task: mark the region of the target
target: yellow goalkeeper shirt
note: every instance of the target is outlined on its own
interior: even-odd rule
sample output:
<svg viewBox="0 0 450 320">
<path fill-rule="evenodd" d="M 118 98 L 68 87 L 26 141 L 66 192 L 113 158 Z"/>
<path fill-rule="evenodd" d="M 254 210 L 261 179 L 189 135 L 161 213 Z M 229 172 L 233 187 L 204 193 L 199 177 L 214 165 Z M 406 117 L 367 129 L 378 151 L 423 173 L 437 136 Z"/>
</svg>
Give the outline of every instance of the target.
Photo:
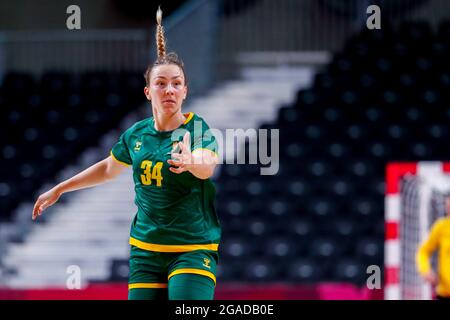
<svg viewBox="0 0 450 320">
<path fill-rule="evenodd" d="M 450 297 L 450 217 L 449 217 L 439 219 L 433 224 L 429 236 L 421 245 L 417 253 L 416 260 L 419 273 L 424 274 L 428 273 L 431 269 L 431 265 L 430 260 L 431 256 L 436 249 L 439 249 L 438 258 L 438 274 L 439 282 L 436 290 L 437 294 L 441 296 Z"/>
</svg>

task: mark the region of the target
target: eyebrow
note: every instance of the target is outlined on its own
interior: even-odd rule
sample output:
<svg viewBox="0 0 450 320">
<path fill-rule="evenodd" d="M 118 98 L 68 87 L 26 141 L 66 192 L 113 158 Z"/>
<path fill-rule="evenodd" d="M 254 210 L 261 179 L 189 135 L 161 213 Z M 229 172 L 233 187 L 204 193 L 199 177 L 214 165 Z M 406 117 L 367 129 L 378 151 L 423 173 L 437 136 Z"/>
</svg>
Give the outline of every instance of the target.
<svg viewBox="0 0 450 320">
<path fill-rule="evenodd" d="M 166 77 L 162 76 L 158 76 L 153 79 L 156 79 L 160 78 L 167 79 Z M 171 78 L 172 79 L 181 78 L 181 75 L 178 75 Z"/>
</svg>

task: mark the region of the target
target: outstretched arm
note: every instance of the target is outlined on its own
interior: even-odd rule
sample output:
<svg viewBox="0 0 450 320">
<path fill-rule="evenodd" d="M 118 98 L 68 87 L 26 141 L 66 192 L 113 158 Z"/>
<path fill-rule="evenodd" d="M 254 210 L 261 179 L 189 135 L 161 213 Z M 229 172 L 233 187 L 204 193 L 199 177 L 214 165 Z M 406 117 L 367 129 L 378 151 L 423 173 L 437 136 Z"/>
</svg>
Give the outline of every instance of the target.
<svg viewBox="0 0 450 320">
<path fill-rule="evenodd" d="M 110 156 L 109 157 L 95 164 L 74 176 L 62 182 L 46 192 L 40 195 L 35 203 L 32 214 L 32 219 L 34 220 L 47 208 L 57 202 L 60 197 L 63 193 L 95 186 L 112 179 L 122 172 L 126 166 L 118 162 Z"/>
</svg>

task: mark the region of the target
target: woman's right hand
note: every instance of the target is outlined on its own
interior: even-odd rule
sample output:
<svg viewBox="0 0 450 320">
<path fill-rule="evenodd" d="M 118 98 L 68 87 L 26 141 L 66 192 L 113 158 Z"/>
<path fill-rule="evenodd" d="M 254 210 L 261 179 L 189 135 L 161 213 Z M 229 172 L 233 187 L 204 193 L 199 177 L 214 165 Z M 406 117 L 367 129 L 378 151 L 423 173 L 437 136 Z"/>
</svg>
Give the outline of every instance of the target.
<svg viewBox="0 0 450 320">
<path fill-rule="evenodd" d="M 422 277 L 429 283 L 434 286 L 437 285 L 438 281 L 438 278 L 436 274 L 433 270 L 429 270 L 431 271 L 429 272 Z"/>
<path fill-rule="evenodd" d="M 36 201 L 33 209 L 32 216 L 32 220 L 35 220 L 38 216 L 42 215 L 42 213 L 44 210 L 52 205 L 57 202 L 61 195 L 61 193 L 59 192 L 54 188 L 40 195 Z"/>
</svg>

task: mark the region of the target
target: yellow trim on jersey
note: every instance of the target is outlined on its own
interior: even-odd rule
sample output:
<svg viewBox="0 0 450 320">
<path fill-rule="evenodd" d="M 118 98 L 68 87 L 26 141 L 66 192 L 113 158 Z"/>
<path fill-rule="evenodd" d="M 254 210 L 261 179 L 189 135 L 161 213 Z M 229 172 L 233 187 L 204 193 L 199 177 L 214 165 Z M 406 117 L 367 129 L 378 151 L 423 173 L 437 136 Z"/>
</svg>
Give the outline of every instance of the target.
<svg viewBox="0 0 450 320">
<path fill-rule="evenodd" d="M 212 150 L 205 148 L 197 148 L 191 151 L 193 152 L 197 150 L 207 150 L 214 154 L 214 155 L 218 157 L 218 154 Z"/>
<path fill-rule="evenodd" d="M 185 125 L 186 124 L 193 118 L 194 114 L 193 112 L 189 112 L 187 118 L 184 122 L 183 124 Z"/>
<path fill-rule="evenodd" d="M 167 283 L 133 283 L 128 285 L 128 290 L 134 289 L 138 289 L 142 288 L 149 289 L 163 288 L 167 288 Z"/>
<path fill-rule="evenodd" d="M 218 251 L 218 244 L 201 244 L 179 245 L 167 245 L 155 244 L 143 242 L 130 236 L 129 244 L 137 247 L 144 250 L 159 252 L 188 252 L 198 250 L 205 250 Z"/>
<path fill-rule="evenodd" d="M 214 274 L 208 271 L 200 269 L 189 268 L 185 268 L 183 269 L 178 269 L 169 274 L 168 279 L 177 274 L 186 274 L 184 273 L 192 274 L 196 274 L 206 276 L 210 278 L 214 281 L 214 284 L 216 284 L 216 278 Z"/>
<path fill-rule="evenodd" d="M 119 163 L 126 166 L 131 166 L 131 165 L 121 161 L 116 158 L 112 152 L 112 149 L 110 152 L 111 157 L 112 155 L 113 160 L 114 160 Z"/>
</svg>

